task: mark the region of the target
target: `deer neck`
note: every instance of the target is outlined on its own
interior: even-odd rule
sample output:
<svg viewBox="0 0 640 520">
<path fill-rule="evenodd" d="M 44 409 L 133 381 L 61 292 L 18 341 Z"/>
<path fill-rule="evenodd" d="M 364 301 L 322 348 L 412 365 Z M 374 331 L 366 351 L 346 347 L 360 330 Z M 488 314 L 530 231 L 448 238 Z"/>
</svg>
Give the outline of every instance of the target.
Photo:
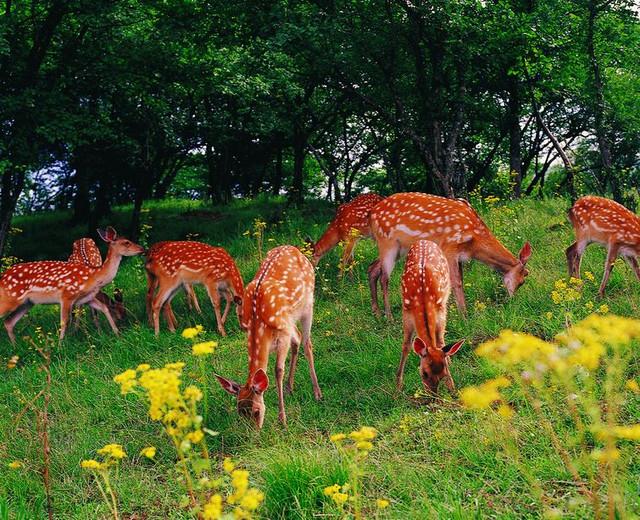
<svg viewBox="0 0 640 520">
<path fill-rule="evenodd" d="M 338 244 L 340 240 L 340 236 L 336 226 L 332 222 L 327 229 L 314 246 L 313 256 L 318 260 L 324 256 L 324 255 Z"/>
<path fill-rule="evenodd" d="M 519 261 L 512 253 L 508 251 L 496 237 L 489 233 L 477 242 L 472 256 L 476 259 L 488 265 L 497 271 L 503 274 L 509 271 L 517 265 Z"/>
<path fill-rule="evenodd" d="M 93 276 L 93 286 L 96 287 L 101 288 L 110 283 L 115 277 L 117 273 L 122 257 L 119 253 L 116 253 L 112 247 L 109 247 L 106 259 L 100 268 L 96 269 Z"/>
<path fill-rule="evenodd" d="M 248 373 L 247 385 L 251 380 L 253 375 L 258 369 L 262 369 L 267 372 L 270 348 L 274 339 L 274 331 L 258 318 L 253 317 L 248 333 L 249 375 Z"/>
</svg>

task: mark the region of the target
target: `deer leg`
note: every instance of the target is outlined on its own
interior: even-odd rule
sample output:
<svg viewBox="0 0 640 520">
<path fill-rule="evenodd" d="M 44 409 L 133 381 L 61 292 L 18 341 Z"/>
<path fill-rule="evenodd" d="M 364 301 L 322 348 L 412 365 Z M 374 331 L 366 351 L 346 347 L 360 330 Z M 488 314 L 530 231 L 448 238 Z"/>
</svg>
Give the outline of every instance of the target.
<svg viewBox="0 0 640 520">
<path fill-rule="evenodd" d="M 155 292 L 158 286 L 158 279 L 152 273 L 147 270 L 147 282 L 146 305 L 146 309 L 148 321 L 150 326 L 153 326 L 153 322 L 152 303 L 154 298 Z"/>
<path fill-rule="evenodd" d="M 578 239 L 566 249 L 566 254 L 569 276 L 571 277 L 580 278 L 580 266 L 583 253 L 588 243 L 585 239 Z"/>
<path fill-rule="evenodd" d="M 598 293 L 599 297 L 604 297 L 605 288 L 606 286 L 619 250 L 619 245 L 613 242 L 609 242 L 607 254 L 602 281 Z"/>
<path fill-rule="evenodd" d="M 217 282 L 207 282 L 205 286 L 216 316 L 217 326 L 218 332 L 225 338 L 226 334 L 224 327 L 224 321 L 221 314 L 220 309 L 220 296 L 218 291 Z"/>
<path fill-rule="evenodd" d="M 61 342 L 64 338 L 70 315 L 73 305 L 71 301 L 63 299 L 60 304 L 60 324 L 59 341 Z"/>
<path fill-rule="evenodd" d="M 163 310 L 163 314 L 167 323 L 168 327 L 171 332 L 175 332 L 178 324 L 177 320 L 174 313 L 172 309 L 171 302 L 175 293 L 175 291 L 167 300 L 164 305 L 162 309 Z"/>
<path fill-rule="evenodd" d="M 302 336 L 302 342 L 305 356 L 307 359 L 309 365 L 310 375 L 316 400 L 322 400 L 322 393 L 319 386 L 314 363 L 313 348 L 310 336 L 313 314 L 313 306 L 306 313 L 301 316 Z"/>
<path fill-rule="evenodd" d="M 178 286 L 174 283 L 175 284 L 167 286 L 163 286 L 160 283 L 158 292 L 155 296 L 152 305 L 152 314 L 153 320 L 154 330 L 156 337 L 159 335 L 160 326 L 159 322 L 160 312 L 165 303 L 175 292 Z"/>
<path fill-rule="evenodd" d="M 384 256 L 381 260 L 381 268 L 382 270 L 380 279 L 380 283 L 382 288 L 385 313 L 386 317 L 390 321 L 394 320 L 392 315 L 389 298 L 389 283 L 391 274 L 395 265 L 398 253 L 398 245 L 386 251 Z"/>
<path fill-rule="evenodd" d="M 10 340 L 13 345 L 16 341 L 14 333 L 14 328 L 17 322 L 33 307 L 32 303 L 27 301 L 21 305 L 16 309 L 12 311 L 4 321 L 4 325 Z"/>
<path fill-rule="evenodd" d="M 294 334 L 291 338 L 291 353 L 289 365 L 289 372 L 288 381 L 286 386 L 286 390 L 288 393 L 292 393 L 294 388 L 294 382 L 295 374 L 297 366 L 299 351 L 300 344 L 301 340 L 301 335 L 300 331 L 295 327 Z"/>
<path fill-rule="evenodd" d="M 278 396 L 279 410 L 279 421 L 286 427 L 287 425 L 287 420 L 284 401 L 284 394 L 283 385 L 286 359 L 289 348 L 289 338 L 279 338 L 277 348 L 276 357 L 275 376 Z"/>
<path fill-rule="evenodd" d="M 625 258 L 630 265 L 634 272 L 639 281 L 640 279 L 640 265 L 639 265 L 636 257 L 634 256 L 628 255 L 630 256 L 625 256 Z"/>
<path fill-rule="evenodd" d="M 225 308 L 222 315 L 222 322 L 226 324 L 227 317 L 230 309 L 233 298 L 233 296 L 227 289 L 224 293 L 225 304 Z"/>
<path fill-rule="evenodd" d="M 381 275 L 381 265 L 380 260 L 376 260 L 370 264 L 368 268 L 368 274 L 370 291 L 371 295 L 371 299 L 372 311 L 375 316 L 379 317 L 381 313 L 378 304 L 378 281 Z"/>
<path fill-rule="evenodd" d="M 458 260 L 455 259 L 448 261 L 450 273 L 450 277 L 451 285 L 455 295 L 457 307 L 461 315 L 466 319 L 467 315 L 466 305 L 461 276 L 460 267 Z"/>
<path fill-rule="evenodd" d="M 101 330 L 100 322 L 99 321 L 99 317 L 97 313 L 97 309 L 91 308 L 90 311 L 94 325 L 95 326 L 97 330 Z"/>
<path fill-rule="evenodd" d="M 98 311 L 102 312 L 105 316 L 114 334 L 118 335 L 119 331 L 113 319 L 109 310 L 108 306 L 96 298 L 95 298 L 88 303 L 92 310 Z"/>
<path fill-rule="evenodd" d="M 183 286 L 185 291 L 187 295 L 187 304 L 192 311 L 193 309 L 200 314 L 203 314 L 198 300 L 192 285 L 184 282 Z"/>
<path fill-rule="evenodd" d="M 411 341 L 415 330 L 413 320 L 409 317 L 403 316 L 403 332 L 404 336 L 402 346 L 402 350 L 400 362 L 396 376 L 396 386 L 398 391 L 401 391 L 403 387 L 403 380 L 406 361 L 411 349 Z"/>
</svg>

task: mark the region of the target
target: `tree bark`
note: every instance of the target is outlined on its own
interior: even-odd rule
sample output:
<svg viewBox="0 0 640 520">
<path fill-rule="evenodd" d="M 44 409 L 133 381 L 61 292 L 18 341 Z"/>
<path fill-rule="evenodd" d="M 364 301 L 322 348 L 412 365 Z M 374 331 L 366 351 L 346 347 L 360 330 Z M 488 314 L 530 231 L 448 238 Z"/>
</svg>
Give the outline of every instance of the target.
<svg viewBox="0 0 640 520">
<path fill-rule="evenodd" d="M 521 143 L 520 114 L 520 86 L 517 77 L 510 75 L 508 85 L 508 98 L 507 121 L 509 132 L 509 157 L 510 173 L 513 177 L 514 183 L 514 196 L 518 199 L 521 195 L 523 173 L 522 168 Z"/>
</svg>

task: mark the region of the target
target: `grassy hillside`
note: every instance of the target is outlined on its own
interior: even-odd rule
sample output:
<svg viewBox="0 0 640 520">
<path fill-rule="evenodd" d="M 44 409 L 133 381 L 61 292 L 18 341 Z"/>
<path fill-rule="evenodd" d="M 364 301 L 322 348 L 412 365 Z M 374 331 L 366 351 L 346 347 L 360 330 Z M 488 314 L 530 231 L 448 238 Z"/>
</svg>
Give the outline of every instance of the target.
<svg viewBox="0 0 640 520">
<path fill-rule="evenodd" d="M 408 360 L 404 393 L 395 392 L 395 375 L 401 344 L 399 281 L 402 264 L 397 267 L 391 283 L 395 321 L 390 323 L 372 316 L 365 268 L 375 256 L 374 244 L 366 242 L 359 245 L 354 279 L 337 280 L 338 251 L 322 259 L 317 273 L 315 318 L 312 333 L 316 356 L 316 369 L 325 400 L 314 401 L 306 363 L 301 356 L 295 394 L 286 397 L 289 428 L 285 431 L 277 421 L 277 395 L 272 387 L 266 393 L 267 415 L 263 432 L 258 433 L 236 415 L 234 400 L 210 379 L 209 427 L 221 433 L 209 441 L 212 454 L 233 457 L 249 469 L 258 486 L 266 492 L 263 518 L 312 518 L 329 511 L 322 488 L 345 478 L 329 435 L 337 431 L 349 431 L 363 425 L 375 426 L 381 434 L 367 464 L 366 497 L 390 497 L 389 518 L 539 518 L 541 509 L 514 462 L 508 458 L 479 415 L 466 411 L 442 388 L 442 400 L 430 404 L 413 396 L 421 387 L 414 353 Z M 56 514 L 62 519 L 102 518 L 108 511 L 78 462 L 108 442 L 122 443 L 131 457 L 124 462 L 116 484 L 123 511 L 135 518 L 188 518 L 176 505 L 182 492 L 170 476 L 176 458 L 158 426 L 147 419 L 141 401 L 121 396 L 111 377 L 144 361 L 156 367 L 171 361 L 188 360 L 188 375 L 195 372 L 188 341 L 165 330 L 156 340 L 144 317 L 145 274 L 140 257 L 125 260 L 114 284 L 123 289 L 129 315 L 119 338 L 109 332 L 105 321 L 99 334 L 87 317 L 54 353 L 51 411 L 52 474 Z M 573 236 L 565 217 L 566 200 L 520 202 L 481 210 L 489 226 L 511 251 L 516 252 L 527 239 L 533 246 L 529 280 L 510 300 L 498 275 L 476 262 L 467 265 L 464 285 L 471 316 L 462 321 L 452 302 L 447 335 L 450 340 L 464 338 L 468 341 L 452 361 L 452 373 L 458 387 L 479 383 L 494 375 L 496 370 L 473 354 L 473 347 L 508 327 L 550 338 L 564 327 L 564 315 L 549 297 L 555 280 L 566 277 L 565 251 Z M 210 208 L 194 202 L 154 203 L 145 214 L 145 246 L 159 240 L 192 238 L 224 246 L 237 261 L 246 284 L 260 264 L 254 239 L 246 234 L 257 217 L 267 222 L 265 249 L 281 244 L 301 244 L 305 234 L 317 239 L 334 212 L 329 205 L 315 202 L 300 212 L 270 201 L 241 202 L 226 208 Z M 41 518 L 45 515 L 39 475 L 40 451 L 31 415 L 15 424 L 22 397 L 34 396 L 43 385 L 37 356 L 24 340 L 11 347 L 2 329 L 0 340 L 2 367 L 12 354 L 21 356 L 17 369 L 0 369 L 0 505 L 12 512 L 8 518 Z M 581 503 L 568 504 L 576 494 L 554 448 L 526 408 L 514 420 L 526 466 L 552 494 L 558 508 L 575 518 L 588 516 Z M 65 214 L 49 214 L 17 219 L 12 253 L 23 259 L 66 258 L 73 240 L 83 231 L 67 227 Z M 198 292 L 204 315 L 189 314 L 181 294 L 173 301 L 180 328 L 201 323 L 208 331 L 206 338 L 220 341 L 211 370 L 240 381 L 246 377 L 245 339 L 232 313 L 227 326 L 228 338 L 219 338 L 215 332 L 213 312 L 202 290 Z M 586 286 L 584 300 L 607 304 L 614 314 L 640 316 L 640 285 L 626 263 L 613 270 L 605 303 L 596 300 L 597 285 Z M 35 335 L 37 326 L 55 335 L 59 310 L 51 306 L 35 308 L 15 329 L 18 336 Z M 637 450 L 624 455 L 635 457 L 625 488 L 630 511 L 640 514 L 637 490 L 640 482 Z M 601 276 L 605 250 L 592 245 L 587 251 L 582 268 Z M 637 398 L 625 406 L 626 422 L 638 422 L 640 403 Z M 159 447 L 154 463 L 135 455 L 147 444 Z M 115 213 L 113 223 L 119 229 L 127 219 L 127 208 Z M 18 459 L 26 464 L 21 470 L 7 469 L 7 462 Z M 639 355 L 627 371 L 637 374 Z"/>
</svg>

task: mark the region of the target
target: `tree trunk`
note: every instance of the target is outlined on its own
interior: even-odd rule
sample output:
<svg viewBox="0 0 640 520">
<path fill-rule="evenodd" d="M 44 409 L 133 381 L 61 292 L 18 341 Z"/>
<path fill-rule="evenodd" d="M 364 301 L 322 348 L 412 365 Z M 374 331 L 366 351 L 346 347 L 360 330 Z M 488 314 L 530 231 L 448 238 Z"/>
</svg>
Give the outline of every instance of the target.
<svg viewBox="0 0 640 520">
<path fill-rule="evenodd" d="M 596 0 L 589 0 L 588 11 L 589 9 L 587 32 L 587 51 L 590 63 L 593 83 L 592 87 L 594 96 L 594 122 L 596 137 L 600 153 L 604 177 L 610 180 L 611 187 L 613 196 L 616 201 L 622 202 L 622 195 L 616 175 L 612 170 L 611 149 L 607 134 L 606 122 L 604 90 L 602 75 L 595 51 L 595 44 L 594 39 L 596 19 L 598 15 L 598 9 Z"/>
<path fill-rule="evenodd" d="M 294 132 L 293 143 L 294 159 L 293 182 L 290 197 L 291 201 L 298 207 L 301 207 L 304 201 L 304 165 L 306 146 L 306 137 L 302 129 L 297 124 Z"/>
<path fill-rule="evenodd" d="M 509 80 L 508 95 L 507 121 L 509 132 L 509 154 L 510 174 L 513 178 L 514 184 L 514 195 L 517 199 L 521 196 L 522 182 L 522 178 L 523 174 L 522 169 L 521 142 L 520 115 L 520 88 L 517 77 L 511 75 Z"/>
</svg>

